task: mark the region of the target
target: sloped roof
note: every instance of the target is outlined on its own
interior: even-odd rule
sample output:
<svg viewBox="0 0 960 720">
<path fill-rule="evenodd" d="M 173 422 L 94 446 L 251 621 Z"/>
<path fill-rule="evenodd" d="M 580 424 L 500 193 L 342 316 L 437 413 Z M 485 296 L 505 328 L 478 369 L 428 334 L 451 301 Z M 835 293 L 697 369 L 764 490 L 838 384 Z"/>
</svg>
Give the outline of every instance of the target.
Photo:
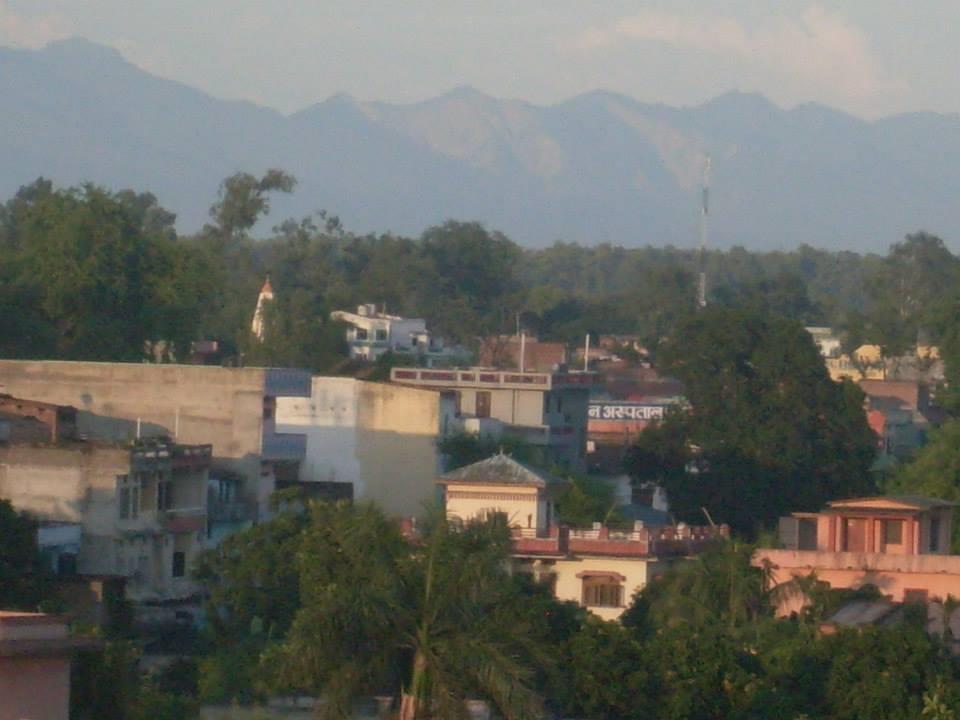
<svg viewBox="0 0 960 720">
<path fill-rule="evenodd" d="M 566 482 L 541 470 L 530 467 L 503 453 L 499 453 L 486 459 L 463 467 L 443 475 L 436 481 L 440 484 L 495 484 L 529 486 L 541 488 Z"/>
<path fill-rule="evenodd" d="M 949 501 L 920 496 L 901 495 L 899 496 L 879 496 L 849 499 L 833 501 L 828 503 L 829 509 L 856 509 L 899 510 L 903 509 L 921 511 L 941 507 L 949 507 L 956 504 Z"/>
</svg>

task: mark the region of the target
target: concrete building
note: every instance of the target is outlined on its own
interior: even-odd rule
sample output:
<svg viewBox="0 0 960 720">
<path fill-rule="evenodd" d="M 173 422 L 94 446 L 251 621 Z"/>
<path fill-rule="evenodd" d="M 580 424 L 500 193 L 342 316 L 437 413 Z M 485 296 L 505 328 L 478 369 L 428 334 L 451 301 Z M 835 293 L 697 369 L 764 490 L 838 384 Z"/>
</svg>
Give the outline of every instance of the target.
<svg viewBox="0 0 960 720">
<path fill-rule="evenodd" d="M 369 361 L 374 361 L 387 352 L 416 357 L 428 366 L 452 362 L 463 358 L 464 352 L 461 348 L 446 346 L 440 338 L 433 337 L 422 318 L 406 318 L 379 312 L 374 304 L 359 305 L 356 313 L 337 311 L 331 312 L 331 319 L 346 323 L 348 327 L 346 337 L 351 358 Z"/>
<path fill-rule="evenodd" d="M 143 441 L 131 447 L 80 442 L 51 445 L 0 445 L 0 497 L 9 499 L 17 509 L 31 512 L 41 523 L 39 542 L 53 569 L 65 574 L 126 577 L 127 596 L 134 601 L 164 601 L 188 599 L 199 590 L 188 574 L 191 561 L 205 545 L 207 522 L 207 481 L 210 462 L 210 446 L 188 446 L 156 441 Z"/>
<path fill-rule="evenodd" d="M 481 368 L 438 370 L 395 368 L 391 371 L 391 382 L 417 387 L 447 390 L 455 393 L 457 412 L 464 431 L 492 436 L 509 435 L 543 449 L 546 462 L 577 472 L 585 471 L 587 415 L 590 388 L 598 381 L 595 374 L 560 370 L 549 372 L 504 371 Z"/>
<path fill-rule="evenodd" d="M 833 588 L 855 589 L 871 584 L 892 602 L 941 601 L 960 594 L 960 556 L 949 554 L 952 534 L 953 503 L 922 497 L 869 497 L 830 502 L 826 509 L 818 513 L 796 513 L 780 521 L 780 538 L 784 549 L 759 548 L 754 555 L 754 565 L 770 567 L 774 585 L 790 582 L 794 578 L 814 574 Z M 781 594 L 779 613 L 785 615 L 801 609 L 805 600 L 795 594 Z"/>
<path fill-rule="evenodd" d="M 282 397 L 276 399 L 275 438 L 279 443 L 302 443 L 302 460 L 285 473 L 278 469 L 278 485 L 299 483 L 316 495 L 374 501 L 391 515 L 406 516 L 418 514 L 424 505 L 438 501 L 433 479 L 442 468 L 438 440 L 456 430 L 455 401 L 453 393 L 338 377 L 313 377 L 309 398 Z"/>
<path fill-rule="evenodd" d="M 604 619 L 617 619 L 629 604 L 634 593 L 678 560 L 701 551 L 721 537 L 728 536 L 728 528 L 694 528 L 683 525 L 649 528 L 638 522 L 630 530 L 615 530 L 596 523 L 591 528 L 575 529 L 561 525 L 557 518 L 555 502 L 565 483 L 557 478 L 500 454 L 441 476 L 436 482 L 444 489 L 444 502 L 448 518 L 464 521 L 494 513 L 504 513 L 512 528 L 514 570 L 549 583 L 557 599 L 577 602 Z"/>
<path fill-rule="evenodd" d="M 130 441 L 138 437 L 168 437 L 182 443 L 213 445 L 212 471 L 227 473 L 242 480 L 241 496 L 265 514 L 274 485 L 274 462 L 300 459 L 290 455 L 296 448 L 275 442 L 271 436 L 272 409 L 278 396 L 310 396 L 310 374 L 304 371 L 255 368 L 227 368 L 211 366 L 81 362 L 0 360 L 0 392 L 50 405 L 75 407 L 77 433 L 87 438 L 110 441 Z"/>
<path fill-rule="evenodd" d="M 6 611 L 0 611 L 0 720 L 67 720 L 69 713 L 71 652 L 89 643 L 69 638 L 65 619 L 51 615 Z"/>
</svg>

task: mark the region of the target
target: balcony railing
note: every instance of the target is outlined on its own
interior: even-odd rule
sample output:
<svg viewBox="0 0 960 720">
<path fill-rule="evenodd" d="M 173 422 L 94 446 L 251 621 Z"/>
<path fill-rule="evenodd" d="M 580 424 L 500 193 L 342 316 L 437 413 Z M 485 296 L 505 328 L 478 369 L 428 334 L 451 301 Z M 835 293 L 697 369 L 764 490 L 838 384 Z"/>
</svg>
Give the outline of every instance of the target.
<svg viewBox="0 0 960 720">
<path fill-rule="evenodd" d="M 620 531 L 601 526 L 588 529 L 573 529 L 562 526 L 553 526 L 541 531 L 530 529 L 513 529 L 514 552 L 519 555 L 595 555 L 629 557 L 659 557 L 693 555 L 703 551 L 711 544 L 723 538 L 729 537 L 729 528 L 725 525 L 716 527 L 678 525 L 656 528 L 639 528 L 629 531 Z"/>
</svg>

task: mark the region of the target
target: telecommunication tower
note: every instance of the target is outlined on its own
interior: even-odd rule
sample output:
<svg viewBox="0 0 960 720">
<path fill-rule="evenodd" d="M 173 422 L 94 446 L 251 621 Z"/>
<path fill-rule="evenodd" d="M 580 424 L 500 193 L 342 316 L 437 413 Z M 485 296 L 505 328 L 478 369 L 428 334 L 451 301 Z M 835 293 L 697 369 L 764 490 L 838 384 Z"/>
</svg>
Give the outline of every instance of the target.
<svg viewBox="0 0 960 720">
<path fill-rule="evenodd" d="M 711 155 L 705 154 L 702 175 L 700 225 L 700 241 L 698 257 L 699 265 L 698 290 L 697 303 L 699 308 L 705 307 L 707 303 L 706 298 L 707 289 L 706 276 L 706 261 L 705 252 L 708 235 L 709 203 L 709 194 L 711 163 Z"/>
</svg>

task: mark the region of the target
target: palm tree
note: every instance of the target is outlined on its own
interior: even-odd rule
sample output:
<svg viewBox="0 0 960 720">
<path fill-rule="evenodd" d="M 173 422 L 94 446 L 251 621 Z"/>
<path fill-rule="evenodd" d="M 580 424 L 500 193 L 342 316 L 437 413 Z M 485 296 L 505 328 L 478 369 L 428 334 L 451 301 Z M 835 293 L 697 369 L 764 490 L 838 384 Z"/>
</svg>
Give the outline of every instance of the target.
<svg viewBox="0 0 960 720">
<path fill-rule="evenodd" d="M 266 661 L 277 660 L 283 678 L 294 686 L 318 692 L 325 700 L 320 717 L 331 720 L 349 717 L 353 697 L 388 686 L 401 689 L 400 720 L 439 718 L 455 720 L 468 716 L 465 701 L 469 696 L 487 699 L 508 720 L 524 720 L 542 715 L 540 699 L 529 686 L 532 666 L 544 658 L 524 619 L 523 596 L 508 572 L 509 530 L 502 516 L 454 528 L 443 515 L 432 515 L 418 540 L 410 541 L 376 508 L 318 504 L 312 508 L 312 518 L 300 556 L 302 605 L 284 645 Z"/>
</svg>

